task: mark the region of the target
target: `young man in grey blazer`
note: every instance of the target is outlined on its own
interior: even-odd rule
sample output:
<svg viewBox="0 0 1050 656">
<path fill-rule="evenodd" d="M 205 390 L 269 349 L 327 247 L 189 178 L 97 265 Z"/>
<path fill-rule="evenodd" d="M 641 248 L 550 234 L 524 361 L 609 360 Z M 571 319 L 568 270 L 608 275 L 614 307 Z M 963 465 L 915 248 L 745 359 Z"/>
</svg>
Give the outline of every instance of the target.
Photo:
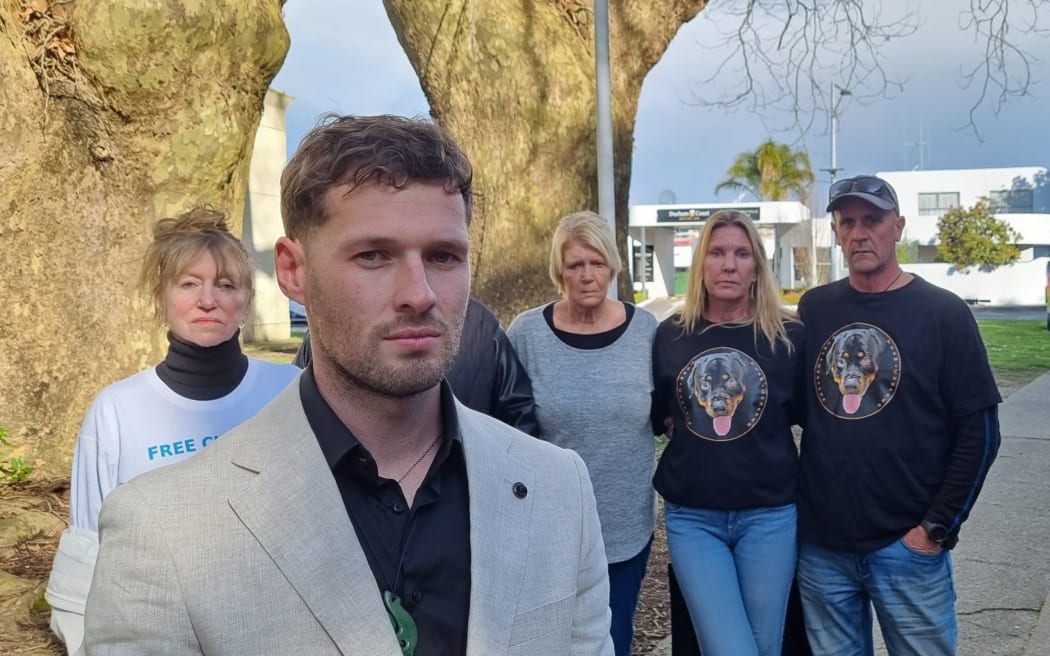
<svg viewBox="0 0 1050 656">
<path fill-rule="evenodd" d="M 277 278 L 286 295 L 308 308 L 314 361 L 274 402 L 198 456 L 126 483 L 107 498 L 100 519 L 101 548 L 86 612 L 86 647 L 89 654 L 333 654 L 367 656 L 612 654 L 604 551 L 589 478 L 580 457 L 527 436 L 457 403 L 444 379 L 458 346 L 469 292 L 468 225 L 472 207 L 470 162 L 444 131 L 430 122 L 393 117 L 328 117 L 305 138 L 282 176 L 282 206 L 286 235 L 275 244 Z"/>
</svg>

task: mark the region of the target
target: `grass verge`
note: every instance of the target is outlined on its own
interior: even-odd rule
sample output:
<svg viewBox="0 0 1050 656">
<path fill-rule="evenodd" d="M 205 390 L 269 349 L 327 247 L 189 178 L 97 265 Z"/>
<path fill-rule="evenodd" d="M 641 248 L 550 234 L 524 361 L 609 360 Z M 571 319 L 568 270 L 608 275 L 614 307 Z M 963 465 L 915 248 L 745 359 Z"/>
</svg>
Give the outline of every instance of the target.
<svg viewBox="0 0 1050 656">
<path fill-rule="evenodd" d="M 1042 320 L 988 319 L 978 319 L 978 324 L 997 383 L 1002 387 L 1014 387 L 1025 384 L 1050 370 L 1050 334 Z"/>
<path fill-rule="evenodd" d="M 292 339 L 272 342 L 245 343 L 243 348 L 244 354 L 260 359 L 280 363 L 291 363 L 302 341 L 302 335 L 293 335 Z"/>
</svg>

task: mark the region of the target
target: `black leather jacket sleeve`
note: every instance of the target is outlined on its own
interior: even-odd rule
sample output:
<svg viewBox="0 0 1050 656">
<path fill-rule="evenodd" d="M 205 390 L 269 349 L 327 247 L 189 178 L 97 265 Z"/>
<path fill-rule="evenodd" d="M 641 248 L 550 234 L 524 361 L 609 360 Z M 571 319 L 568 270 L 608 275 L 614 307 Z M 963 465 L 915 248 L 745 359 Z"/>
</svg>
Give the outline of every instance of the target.
<svg viewBox="0 0 1050 656">
<path fill-rule="evenodd" d="M 531 382 L 527 373 L 516 354 L 506 334 L 502 329 L 498 329 L 494 335 L 495 347 L 495 362 L 496 374 L 493 382 L 490 408 L 492 416 L 517 429 L 532 436 L 539 436 L 539 429 L 535 414 L 534 401 Z"/>
</svg>

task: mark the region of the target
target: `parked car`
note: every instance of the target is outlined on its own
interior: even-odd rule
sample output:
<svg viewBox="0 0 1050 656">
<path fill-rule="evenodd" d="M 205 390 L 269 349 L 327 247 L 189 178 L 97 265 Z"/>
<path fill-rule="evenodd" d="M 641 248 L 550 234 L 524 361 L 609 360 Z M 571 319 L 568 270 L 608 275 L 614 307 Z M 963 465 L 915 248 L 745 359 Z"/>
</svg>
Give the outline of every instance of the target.
<svg viewBox="0 0 1050 656">
<path fill-rule="evenodd" d="M 295 301 L 289 300 L 289 312 L 291 325 L 294 327 L 305 327 L 307 324 L 306 308 L 302 305 Z"/>
</svg>

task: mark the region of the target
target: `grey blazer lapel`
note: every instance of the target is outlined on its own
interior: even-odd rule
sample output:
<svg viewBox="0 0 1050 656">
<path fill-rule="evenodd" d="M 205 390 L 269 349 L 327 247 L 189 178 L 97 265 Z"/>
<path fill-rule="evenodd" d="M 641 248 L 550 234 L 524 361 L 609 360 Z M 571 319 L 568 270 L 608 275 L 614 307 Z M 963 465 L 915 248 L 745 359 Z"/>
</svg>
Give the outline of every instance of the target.
<svg viewBox="0 0 1050 656">
<path fill-rule="evenodd" d="M 513 490 L 519 482 L 527 490 L 532 488 L 534 477 L 531 468 L 508 455 L 510 441 L 502 434 L 489 432 L 473 418 L 472 412 L 457 403 L 462 434 L 469 489 L 471 564 L 471 588 L 467 648 L 468 654 L 497 654 L 506 652 L 516 612 L 530 536 L 528 528 L 532 507 L 531 496 L 518 497 Z"/>
<path fill-rule="evenodd" d="M 294 383 L 245 427 L 255 432 L 253 437 L 235 458 L 233 464 L 258 474 L 251 482 L 230 496 L 229 503 L 236 515 L 259 542 L 344 655 L 402 656 L 372 573 L 347 514 L 340 493 L 302 409 L 298 381 Z"/>
</svg>

